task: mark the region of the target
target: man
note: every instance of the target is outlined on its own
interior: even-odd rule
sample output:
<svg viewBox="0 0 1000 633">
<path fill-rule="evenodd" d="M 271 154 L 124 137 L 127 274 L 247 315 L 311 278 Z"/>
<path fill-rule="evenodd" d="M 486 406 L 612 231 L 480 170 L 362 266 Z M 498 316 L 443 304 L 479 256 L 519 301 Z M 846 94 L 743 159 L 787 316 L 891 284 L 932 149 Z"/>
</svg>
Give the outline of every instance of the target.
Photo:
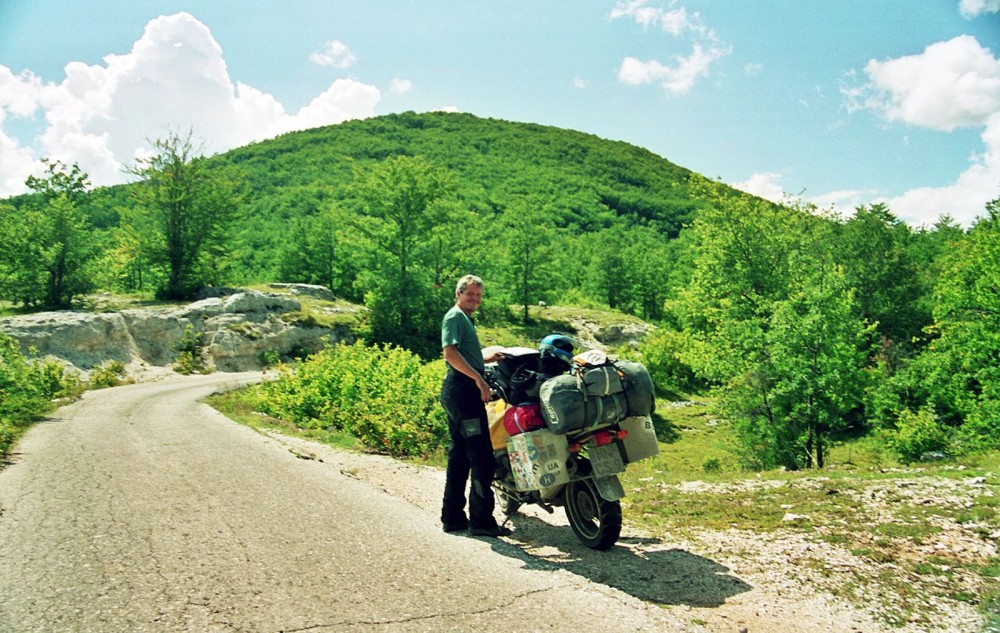
<svg viewBox="0 0 1000 633">
<path fill-rule="evenodd" d="M 445 315 L 442 324 L 442 348 L 448 370 L 442 386 L 441 402 L 447 414 L 450 438 L 441 520 L 445 532 L 469 531 L 470 535 L 494 537 L 511 535 L 511 530 L 498 525 L 493 515 L 494 497 L 491 487 L 495 465 L 484 403 L 490 399 L 490 388 L 483 376 L 486 362 L 496 361 L 496 356 L 484 357 L 471 316 L 482 302 L 483 282 L 478 276 L 466 275 L 457 283 L 455 304 Z M 469 516 L 465 514 L 465 489 L 471 473 Z"/>
</svg>

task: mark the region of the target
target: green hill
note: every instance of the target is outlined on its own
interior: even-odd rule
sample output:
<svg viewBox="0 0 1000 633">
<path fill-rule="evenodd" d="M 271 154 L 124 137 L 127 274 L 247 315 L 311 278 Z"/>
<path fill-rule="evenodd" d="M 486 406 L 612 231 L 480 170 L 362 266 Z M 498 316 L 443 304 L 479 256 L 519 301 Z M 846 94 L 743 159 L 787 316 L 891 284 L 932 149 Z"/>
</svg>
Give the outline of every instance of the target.
<svg viewBox="0 0 1000 633">
<path fill-rule="evenodd" d="M 252 282 L 278 277 L 276 255 L 290 219 L 316 214 L 334 204 L 351 211 L 359 204 L 350 188 L 355 172 L 392 156 L 421 156 L 453 173 L 457 181 L 456 205 L 488 221 L 498 221 L 518 200 L 529 198 L 545 206 L 555 227 L 578 235 L 616 226 L 646 225 L 669 238 L 676 237 L 683 225 L 691 220 L 699 205 L 688 188 L 693 173 L 639 147 L 570 130 L 449 113 L 404 113 L 384 116 L 288 134 L 212 157 L 211 162 L 228 171 L 244 186 L 243 266 Z"/>
<path fill-rule="evenodd" d="M 686 188 L 692 173 L 642 148 L 570 130 L 448 113 L 396 114 L 293 133 L 227 152 L 214 160 L 233 167 L 246 179 L 252 206 L 265 213 L 309 199 L 309 193 L 321 200 L 324 195 L 345 195 L 331 190 L 351 182 L 353 167 L 397 155 L 422 156 L 454 173 L 459 179 L 459 199 L 471 210 L 484 214 L 503 212 L 514 197 L 532 194 L 546 197 L 563 209 L 556 224 L 588 231 L 606 227 L 620 217 L 654 225 L 674 237 L 696 208 Z"/>
</svg>

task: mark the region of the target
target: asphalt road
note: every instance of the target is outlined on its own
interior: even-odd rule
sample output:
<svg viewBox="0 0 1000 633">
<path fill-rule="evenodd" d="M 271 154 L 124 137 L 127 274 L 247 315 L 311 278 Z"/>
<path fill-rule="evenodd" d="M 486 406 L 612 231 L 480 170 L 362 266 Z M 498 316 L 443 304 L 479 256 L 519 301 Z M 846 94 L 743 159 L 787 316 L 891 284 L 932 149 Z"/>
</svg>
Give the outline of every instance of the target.
<svg viewBox="0 0 1000 633">
<path fill-rule="evenodd" d="M 93 391 L 32 429 L 17 447 L 12 464 L 0 471 L 0 632 L 127 631 L 504 631 L 690 631 L 698 628 L 632 596 L 570 572 L 532 563 L 505 550 L 514 547 L 501 541 L 443 534 L 436 515 L 349 476 L 324 462 L 298 458 L 283 445 L 225 418 L 198 400 L 219 389 L 259 379 L 260 373 L 198 376 Z"/>
</svg>

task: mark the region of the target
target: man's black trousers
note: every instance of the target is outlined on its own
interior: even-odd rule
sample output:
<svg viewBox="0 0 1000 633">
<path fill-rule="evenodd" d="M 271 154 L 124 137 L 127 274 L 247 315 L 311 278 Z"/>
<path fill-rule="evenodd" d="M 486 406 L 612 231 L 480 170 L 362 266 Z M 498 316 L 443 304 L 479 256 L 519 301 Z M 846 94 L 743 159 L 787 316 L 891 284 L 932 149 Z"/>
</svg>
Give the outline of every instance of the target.
<svg viewBox="0 0 1000 633">
<path fill-rule="evenodd" d="M 450 439 L 441 519 L 445 529 L 458 529 L 467 523 L 472 528 L 491 529 L 497 525 L 493 516 L 494 496 L 491 487 L 495 466 L 493 451 L 488 428 L 486 411 L 475 381 L 450 369 L 442 384 L 441 402 L 447 414 Z M 469 494 L 469 515 L 467 520 L 465 513 L 466 498 L 465 489 L 471 474 L 471 483 Z"/>
</svg>

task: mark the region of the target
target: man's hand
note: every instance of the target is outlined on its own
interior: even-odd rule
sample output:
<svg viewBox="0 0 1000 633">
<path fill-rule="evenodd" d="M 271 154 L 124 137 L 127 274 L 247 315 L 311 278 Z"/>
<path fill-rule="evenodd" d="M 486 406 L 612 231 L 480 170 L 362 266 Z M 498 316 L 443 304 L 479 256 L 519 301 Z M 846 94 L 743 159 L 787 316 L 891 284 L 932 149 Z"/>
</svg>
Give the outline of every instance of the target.
<svg viewBox="0 0 1000 633">
<path fill-rule="evenodd" d="M 491 397 L 491 390 L 486 380 L 480 377 L 476 382 L 479 389 L 481 398 L 484 403 L 488 402 Z"/>
<path fill-rule="evenodd" d="M 503 353 L 497 349 L 489 348 L 491 349 L 484 350 L 484 362 L 489 363 L 496 362 L 504 357 Z"/>
</svg>

